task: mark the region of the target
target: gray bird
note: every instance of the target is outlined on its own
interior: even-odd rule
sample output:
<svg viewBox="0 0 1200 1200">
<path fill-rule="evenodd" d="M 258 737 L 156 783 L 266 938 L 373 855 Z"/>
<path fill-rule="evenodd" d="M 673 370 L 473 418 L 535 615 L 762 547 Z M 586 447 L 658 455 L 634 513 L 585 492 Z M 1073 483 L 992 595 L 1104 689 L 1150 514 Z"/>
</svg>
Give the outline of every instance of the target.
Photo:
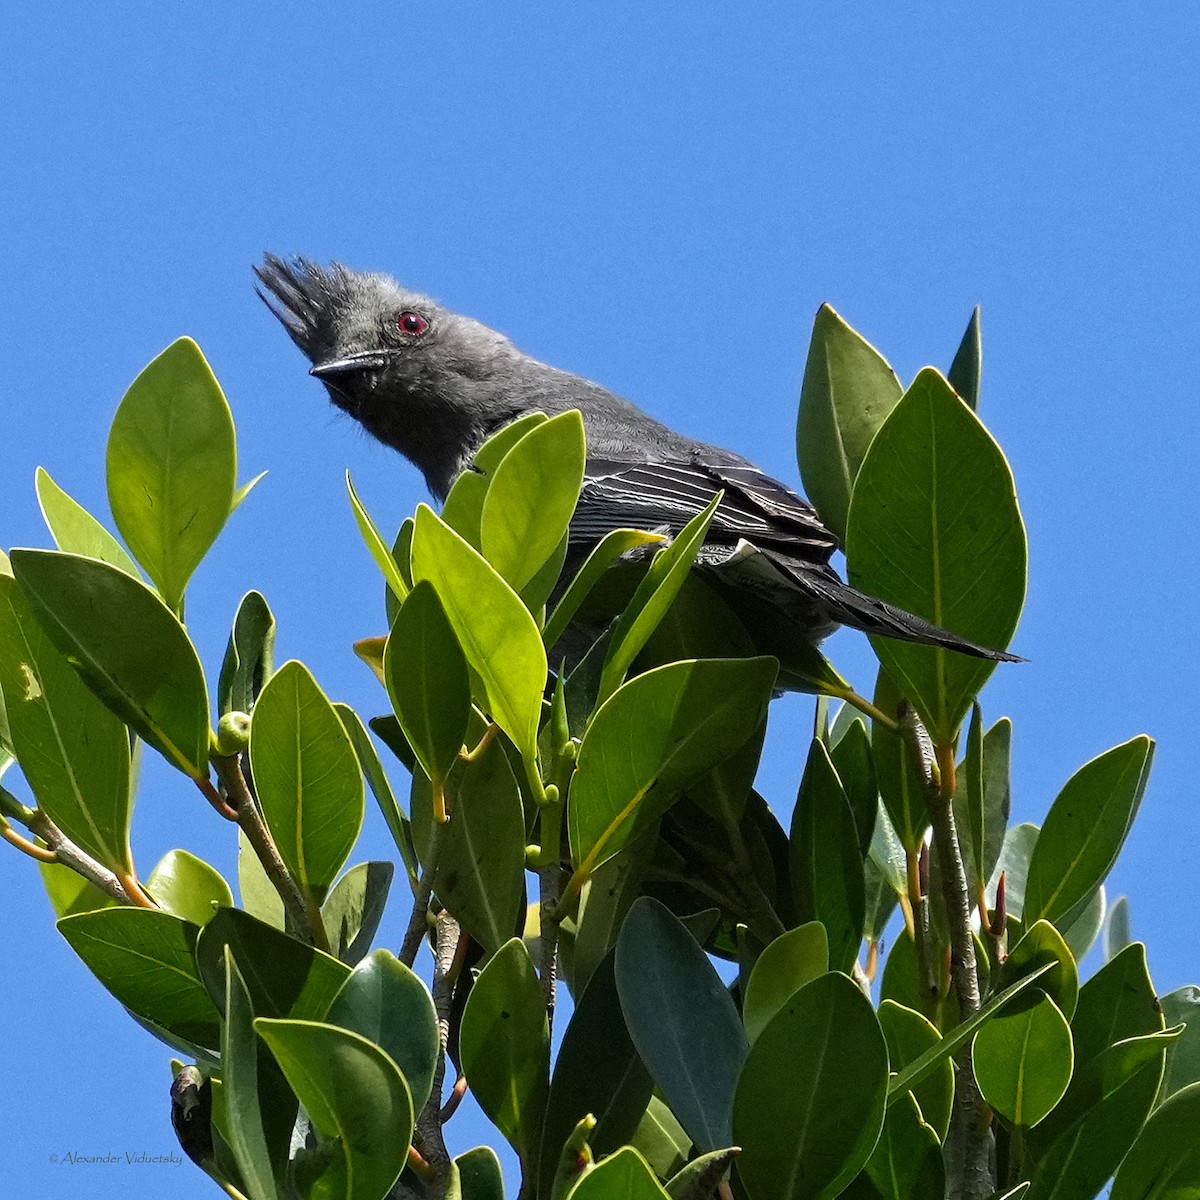
<svg viewBox="0 0 1200 1200">
<path fill-rule="evenodd" d="M 583 414 L 587 446 L 586 480 L 570 527 L 568 569 L 611 529 L 628 527 L 676 533 L 722 489 L 725 495 L 713 518 L 699 560 L 707 576 L 751 629 L 766 632 L 755 640 L 763 652 L 777 653 L 795 637 L 814 645 L 840 624 L 895 639 L 938 646 L 989 660 L 1021 661 L 1004 652 L 980 646 L 844 583 L 829 564 L 838 542 L 804 498 L 739 455 L 676 433 L 624 399 L 591 382 L 528 357 L 501 334 L 400 285 L 388 275 L 357 273 L 335 263 L 329 270 L 303 258 L 285 260 L 269 253 L 256 271 L 259 294 L 312 364 L 310 373 L 326 385 L 333 403 L 420 468 L 432 493 L 441 500 L 488 436 L 524 413 L 539 410 L 550 415 L 576 408 Z"/>
</svg>

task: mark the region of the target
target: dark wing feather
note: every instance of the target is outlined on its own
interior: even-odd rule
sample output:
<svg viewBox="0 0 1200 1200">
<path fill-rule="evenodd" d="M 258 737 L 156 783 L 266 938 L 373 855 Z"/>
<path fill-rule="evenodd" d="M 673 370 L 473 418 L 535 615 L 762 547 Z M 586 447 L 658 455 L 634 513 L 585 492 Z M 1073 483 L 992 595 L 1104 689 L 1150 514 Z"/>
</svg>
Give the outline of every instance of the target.
<svg viewBox="0 0 1200 1200">
<path fill-rule="evenodd" d="M 804 562 L 827 562 L 838 543 L 821 522 L 812 507 L 791 489 L 745 462 L 724 463 L 665 461 L 633 463 L 594 459 L 587 463 L 584 486 L 571 528 L 572 542 L 593 543 L 613 528 L 667 529 L 675 535 L 722 490 L 726 493 L 709 529 L 708 543 L 734 546 L 740 538 Z"/>
</svg>

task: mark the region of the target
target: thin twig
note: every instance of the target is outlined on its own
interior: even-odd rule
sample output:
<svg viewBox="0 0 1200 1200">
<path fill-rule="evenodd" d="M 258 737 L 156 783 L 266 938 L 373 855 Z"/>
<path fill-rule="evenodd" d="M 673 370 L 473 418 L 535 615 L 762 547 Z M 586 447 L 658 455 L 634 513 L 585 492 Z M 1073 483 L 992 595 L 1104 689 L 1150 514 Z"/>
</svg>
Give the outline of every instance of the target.
<svg viewBox="0 0 1200 1200">
<path fill-rule="evenodd" d="M 69 867 L 119 903 L 127 905 L 132 903 L 131 897 L 122 886 L 116 874 L 103 866 L 71 841 L 41 809 L 31 811 L 27 824 L 30 832 L 41 839 L 53 852 L 58 862 Z"/>
</svg>

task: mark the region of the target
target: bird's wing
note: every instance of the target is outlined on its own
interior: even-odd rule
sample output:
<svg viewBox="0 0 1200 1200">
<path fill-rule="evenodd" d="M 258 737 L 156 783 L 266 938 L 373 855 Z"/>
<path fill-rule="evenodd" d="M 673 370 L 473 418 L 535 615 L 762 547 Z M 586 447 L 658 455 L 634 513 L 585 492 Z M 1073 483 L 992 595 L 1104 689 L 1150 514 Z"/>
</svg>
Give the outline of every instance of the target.
<svg viewBox="0 0 1200 1200">
<path fill-rule="evenodd" d="M 836 540 L 806 501 L 783 484 L 745 462 L 709 462 L 696 458 L 690 461 L 621 462 L 601 459 L 588 460 L 583 490 L 570 528 L 573 542 L 592 543 L 614 528 L 668 529 L 675 534 L 722 489 L 725 494 L 710 527 L 708 542 L 734 546 L 741 539 L 808 562 L 826 562 L 837 547 Z"/>
</svg>

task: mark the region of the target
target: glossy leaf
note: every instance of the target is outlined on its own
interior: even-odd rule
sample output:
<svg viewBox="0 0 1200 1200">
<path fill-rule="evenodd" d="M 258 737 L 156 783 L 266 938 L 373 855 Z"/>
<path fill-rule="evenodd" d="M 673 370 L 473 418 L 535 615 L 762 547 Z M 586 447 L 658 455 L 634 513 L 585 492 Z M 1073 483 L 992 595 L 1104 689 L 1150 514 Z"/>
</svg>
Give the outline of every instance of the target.
<svg viewBox="0 0 1200 1200">
<path fill-rule="evenodd" d="M 1038 827 L 1030 823 L 1022 823 L 1007 830 L 1001 851 L 988 886 L 989 905 L 994 905 L 999 877 L 1003 872 L 1006 882 L 1005 891 L 1007 911 L 1014 917 L 1021 918 L 1024 906 L 1025 888 L 1029 864 L 1040 831 Z"/>
<path fill-rule="evenodd" d="M 338 714 L 305 666 L 293 660 L 285 664 L 271 677 L 258 699 L 251 728 L 250 757 L 260 808 L 285 864 L 301 885 L 320 899 L 348 858 L 359 833 L 364 813 L 364 789 L 358 761 Z"/>
<path fill-rule="evenodd" d="M 131 1012 L 190 1042 L 212 1049 L 219 1045 L 218 1015 L 198 973 L 195 954 L 199 929 L 193 924 L 165 912 L 131 907 L 116 907 L 62 918 L 56 927 L 101 983 Z"/>
<path fill-rule="evenodd" d="M 855 586 L 984 646 L 1004 648 L 1015 630 L 1025 594 L 1026 542 L 1010 469 L 999 448 L 977 418 L 936 371 L 927 368 L 920 373 L 878 431 L 855 482 L 845 545 L 850 582 Z M 871 645 L 903 694 L 917 707 L 934 741 L 951 742 L 967 708 L 997 664 L 938 647 L 908 643 L 875 636 Z"/>
<path fill-rule="evenodd" d="M 486 1146 L 478 1146 L 456 1157 L 453 1164 L 458 1168 L 462 1200 L 505 1200 L 504 1183 L 501 1164 L 494 1150 Z"/>
<path fill-rule="evenodd" d="M 123 872 L 133 871 L 129 835 L 132 808 L 129 734 L 120 721 L 96 698 L 47 636 L 12 576 L 0 573 L 0 692 L 3 696 L 10 738 L 38 804 L 71 840 L 107 867 Z"/>
<path fill-rule="evenodd" d="M 224 948 L 229 945 L 250 993 L 254 1012 L 265 1016 L 292 1017 L 302 1020 L 323 1020 L 336 995 L 350 974 L 350 968 L 335 959 L 239 910 L 221 908 L 204 927 L 195 943 L 195 960 L 199 976 L 214 1002 L 224 1002 Z"/>
<path fill-rule="evenodd" d="M 733 1114 L 733 1143 L 743 1147 L 737 1170 L 752 1200 L 786 1200 L 834 1196 L 865 1166 L 883 1126 L 888 1076 L 888 1056 L 883 1034 L 870 1002 L 847 976 L 830 972 L 796 992 L 754 1042 L 738 1082 Z"/>
<path fill-rule="evenodd" d="M 972 1050 L 972 1061 L 977 1082 L 987 1103 L 1013 1124 L 1027 1129 L 1038 1124 L 1061 1100 L 1069 1085 L 1074 1063 L 1069 1023 L 1053 1000 L 1038 988 L 986 1023 L 975 1037 Z"/>
<path fill-rule="evenodd" d="M 151 590 L 121 570 L 99 560 L 42 550 L 13 550 L 13 568 L 22 591 L 50 639 L 106 705 L 176 767 L 194 778 L 206 778 L 208 766 L 209 728 L 207 692 L 200 662 L 183 626 Z"/>
<path fill-rule="evenodd" d="M 1200 989 L 1195 986 L 1184 986 L 1162 997 L 1161 1006 L 1163 1019 L 1168 1026 L 1185 1025 L 1180 1037 L 1172 1043 L 1167 1052 L 1165 1071 L 1160 1091 L 1160 1101 L 1185 1087 L 1200 1081 Z"/>
<path fill-rule="evenodd" d="M 480 531 L 482 554 L 515 591 L 521 592 L 553 556 L 563 540 L 576 505 L 583 480 L 585 457 L 584 425 L 580 412 L 571 409 L 533 427 L 512 447 L 497 466 L 488 485 L 481 512 Z"/>
<path fill-rule="evenodd" d="M 613 955 L 609 954 L 599 964 L 575 1007 L 556 1058 L 547 1103 L 539 1163 L 539 1195 L 549 1197 L 563 1147 L 579 1122 L 590 1112 L 597 1122 L 588 1139 L 594 1155 L 601 1156 L 616 1149 L 632 1137 L 649 1101 L 653 1084 L 627 1030 L 615 981 Z"/>
<path fill-rule="evenodd" d="M 258 1018 L 254 1023 L 257 1033 L 266 1041 L 314 1126 L 331 1144 L 318 1176 L 305 1190 L 311 1200 L 384 1200 L 405 1165 L 413 1130 L 413 1104 L 403 1077 L 388 1054 L 365 1038 L 341 1028 L 315 1022 Z"/>
<path fill-rule="evenodd" d="M 35 472 L 35 485 L 42 514 L 59 550 L 103 560 L 136 578 L 140 578 L 137 566 L 113 535 L 90 513 L 64 491 L 41 466 Z"/>
<path fill-rule="evenodd" d="M 958 830 L 974 894 L 990 879 L 1000 855 L 1004 841 L 1010 804 L 1009 766 L 1012 724 L 1008 718 L 1001 718 L 979 738 L 979 744 L 973 753 L 969 735 L 966 759 L 958 776 L 954 802 Z"/>
<path fill-rule="evenodd" d="M 1038 987 L 1050 996 L 1069 1022 L 1074 1014 L 1079 992 L 1078 974 L 1075 962 L 1061 934 L 1049 922 L 1042 920 L 1027 927 L 1022 937 L 1011 948 L 999 975 L 999 986 L 1004 987 L 1048 962 L 1052 969 L 1040 977 Z"/>
<path fill-rule="evenodd" d="M 774 1016 L 799 989 L 829 970 L 829 949 L 825 927 L 818 921 L 813 921 L 781 934 L 766 946 L 754 964 L 744 991 L 742 1014 L 747 1039 L 752 1044 Z"/>
<path fill-rule="evenodd" d="M 690 782 L 737 750 L 757 729 L 765 713 L 775 676 L 774 659 L 759 658 L 744 660 L 699 660 L 672 664 L 647 672 L 626 683 L 593 717 L 581 746 L 568 809 L 572 862 L 586 874 L 620 849 L 634 831 L 659 816 Z"/>
<path fill-rule="evenodd" d="M 1082 1066 L 1118 1042 L 1158 1032 L 1164 1028 L 1163 1018 L 1148 969 L 1144 945 L 1134 942 L 1098 970 L 1080 989 L 1072 1024 L 1077 1060 Z"/>
<path fill-rule="evenodd" d="M 428 988 L 412 971 L 387 950 L 379 949 L 360 961 L 341 987 L 325 1019 L 329 1023 L 358 1033 L 385 1051 L 400 1069 L 408 1085 L 414 1108 L 418 1112 L 424 1107 L 431 1090 L 439 1047 L 437 1017 Z"/>
<path fill-rule="evenodd" d="M 275 1181 L 260 1102 L 259 1075 L 259 1042 L 255 1034 L 250 996 L 230 950 L 225 948 L 226 989 L 221 1041 L 221 1090 L 227 1119 L 222 1126 L 238 1167 L 248 1200 L 277 1200 L 279 1190 Z"/>
<path fill-rule="evenodd" d="M 855 477 L 876 432 L 903 392 L 896 374 L 878 352 L 827 304 L 822 305 L 816 316 L 803 379 L 797 423 L 797 455 L 804 488 L 822 518 L 844 544 L 847 518 Z"/>
<path fill-rule="evenodd" d="M 217 693 L 218 710 L 222 716 L 231 711 L 250 713 L 260 692 L 274 670 L 274 650 L 276 629 L 274 617 L 264 597 L 256 591 L 249 591 L 239 603 L 220 672 Z"/>
<path fill-rule="evenodd" d="M 463 1070 L 478 1104 L 513 1147 L 527 1170 L 531 1168 L 540 1139 L 549 1081 L 549 1032 L 542 990 L 527 950 L 520 938 L 513 938 L 498 950 L 485 965 L 469 995 L 462 1019 L 459 1047 Z"/>
<path fill-rule="evenodd" d="M 53 862 L 39 862 L 37 867 L 56 919 L 115 906 L 119 902 L 68 867 Z"/>
<path fill-rule="evenodd" d="M 878 1015 L 888 1045 L 890 1070 L 898 1072 L 940 1043 L 941 1035 L 935 1026 L 920 1013 L 885 998 L 879 1006 Z M 913 1087 L 912 1093 L 924 1120 L 935 1132 L 939 1140 L 945 1140 L 951 1117 L 955 1082 L 953 1063 L 946 1057 L 920 1082 Z"/>
<path fill-rule="evenodd" d="M 854 818 L 860 858 L 865 857 L 872 842 L 879 804 L 878 789 L 870 740 L 864 721 L 856 720 L 851 722 L 845 734 L 829 747 L 829 757 L 840 781 Z"/>
<path fill-rule="evenodd" d="M 383 575 L 390 591 L 402 602 L 407 596 L 409 589 L 401 571 L 387 543 L 379 532 L 378 528 L 358 496 L 348 470 L 346 476 L 347 489 L 358 528 L 370 554 Z"/>
<path fill-rule="evenodd" d="M 944 1195 L 945 1183 L 941 1144 L 934 1130 L 925 1120 L 910 1092 L 906 1097 L 888 1107 L 879 1140 L 866 1164 L 865 1170 L 885 1200 L 926 1200 Z"/>
<path fill-rule="evenodd" d="M 693 1148 L 692 1141 L 669 1107 L 656 1095 L 652 1095 L 644 1115 L 630 1143 L 644 1158 L 658 1177 L 664 1178 L 682 1169 Z"/>
<path fill-rule="evenodd" d="M 668 1194 L 662 1187 L 647 1162 L 635 1148 L 626 1146 L 622 1148 L 586 1173 L 570 1193 L 570 1200 L 664 1200 Z"/>
<path fill-rule="evenodd" d="M 242 907 L 247 913 L 279 930 L 283 930 L 286 924 L 285 913 L 281 897 L 267 875 L 243 830 L 238 829 L 238 887 Z"/>
<path fill-rule="evenodd" d="M 358 963 L 369 951 L 383 915 L 395 869 L 391 861 L 371 861 L 357 864 L 345 873 L 334 886 L 322 908 L 322 919 L 336 957 L 350 965 Z"/>
<path fill-rule="evenodd" d="M 748 1048 L 734 1002 L 701 947 L 677 918 L 655 900 L 643 896 L 631 906 L 617 943 L 614 974 L 629 1035 L 674 1114 L 695 1144 L 704 1152 L 734 1144 L 730 1126 L 735 1086 Z"/>
<path fill-rule="evenodd" d="M 179 338 L 153 360 L 134 380 L 117 410 L 110 430 L 106 458 L 109 503 L 122 537 L 155 584 L 167 608 L 180 613 L 185 584 L 222 529 L 232 509 L 236 486 L 237 460 L 233 420 L 226 399 L 199 347 L 190 338 Z"/>
<path fill-rule="evenodd" d="M 482 556 L 423 504 L 417 511 L 412 551 L 413 580 L 432 582 L 468 663 L 480 678 L 490 716 L 510 738 L 527 764 L 535 763 L 537 735 L 547 671 L 546 655 L 536 623 L 519 597 Z"/>
<path fill-rule="evenodd" d="M 829 962 L 832 969 L 849 972 L 857 956 L 865 917 L 865 886 L 855 818 L 823 742 L 813 740 L 794 811 L 789 840 L 791 875 L 798 915 L 802 921 L 820 921 L 828 935 Z"/>
<path fill-rule="evenodd" d="M 1152 1114 L 1117 1172 L 1110 1200 L 1188 1200 L 1200 1192 L 1200 1139 L 1195 1136 L 1200 1124 L 1200 1084 L 1194 1084 L 1177 1092 Z"/>
<path fill-rule="evenodd" d="M 706 535 L 710 523 L 723 495 L 719 492 L 706 507 L 688 522 L 670 544 L 656 554 L 630 601 L 617 620 L 602 672 L 597 703 L 602 704 L 618 689 L 636 658 L 680 591 Z"/>
<path fill-rule="evenodd" d="M 440 791 L 463 746 L 471 709 L 471 689 L 466 660 L 433 586 L 426 581 L 417 583 L 401 607 L 390 632 L 384 656 L 384 676 L 396 716 L 408 742 L 426 774 Z"/>
<path fill-rule="evenodd" d="M 980 310 L 977 305 L 973 311 L 966 330 L 950 367 L 947 378 L 950 385 L 973 412 L 978 411 L 981 382 L 982 356 L 980 321 Z"/>
<path fill-rule="evenodd" d="M 212 866 L 185 850 L 176 849 L 168 852 L 154 868 L 145 885 L 146 889 L 164 910 L 200 926 L 206 924 L 213 915 L 215 905 L 233 906 L 233 897 L 228 884 Z"/>
<path fill-rule="evenodd" d="M 872 723 L 872 748 L 880 796 L 885 807 L 896 835 L 905 851 L 915 854 L 919 851 L 929 825 L 928 810 L 919 780 L 906 741 L 896 732 L 877 721 Z M 902 696 L 895 682 L 882 666 L 877 677 L 873 701 L 876 707 L 891 716 L 897 715 Z"/>
<path fill-rule="evenodd" d="M 1072 920 L 1110 870 L 1120 850 L 1143 795 L 1152 761 L 1154 742 L 1141 735 L 1102 754 L 1081 767 L 1065 785 L 1049 811 L 1030 860 L 1022 918 L 1027 925 L 1042 917 L 1061 927 Z"/>
</svg>

